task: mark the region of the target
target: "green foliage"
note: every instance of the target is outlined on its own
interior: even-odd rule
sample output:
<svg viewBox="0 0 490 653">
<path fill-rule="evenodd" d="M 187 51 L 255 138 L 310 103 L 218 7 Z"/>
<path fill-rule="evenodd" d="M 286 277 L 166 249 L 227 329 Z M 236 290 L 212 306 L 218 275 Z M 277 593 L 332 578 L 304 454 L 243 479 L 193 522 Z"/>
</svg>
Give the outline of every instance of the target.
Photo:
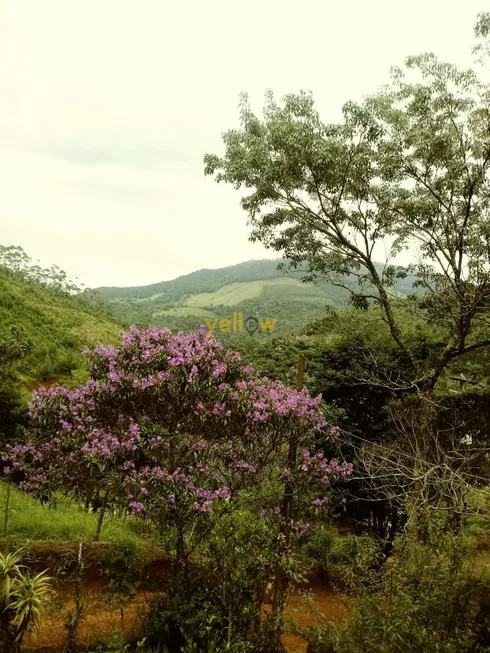
<svg viewBox="0 0 490 653">
<path fill-rule="evenodd" d="M 116 629 L 111 632 L 107 645 L 100 647 L 98 653 L 125 653 L 130 647 L 121 631 Z"/>
<path fill-rule="evenodd" d="M 334 529 L 328 526 L 322 524 L 316 526 L 309 535 L 305 547 L 305 553 L 311 560 L 315 564 L 328 576 L 330 566 L 332 549 L 333 549 L 336 536 Z"/>
<path fill-rule="evenodd" d="M 412 369 L 392 339 L 389 329 L 378 307 L 372 305 L 367 311 L 345 308 L 329 311 L 327 315 L 288 335 L 272 338 L 267 342 L 246 346 L 244 342 L 239 350 L 260 369 L 270 376 L 291 382 L 294 377 L 298 356 L 304 356 L 306 361 L 305 380 L 312 393 L 321 393 L 337 423 L 344 425 L 350 431 L 368 438 L 376 437 L 382 430 L 386 421 L 386 415 L 383 410 L 390 400 L 399 397 L 401 392 L 412 390 Z M 403 324 L 403 335 L 409 343 L 413 356 L 422 362 L 442 347 L 442 336 L 438 330 L 427 325 L 422 318 L 400 309 L 398 314 Z"/>
<path fill-rule="evenodd" d="M 51 592 L 51 586 L 50 579 L 42 572 L 34 576 L 29 575 L 20 564 L 20 553 L 10 553 L 5 555 L 0 553 L 0 642 L 3 646 L 4 653 L 18 653 L 25 634 L 33 630 L 38 626 L 42 609 L 50 598 Z"/>
<path fill-rule="evenodd" d="M 20 246 L 6 246 L 0 245 L 0 267 L 4 270 L 11 276 L 20 277 L 38 286 L 48 287 L 59 295 L 68 295 L 80 292 L 80 289 L 74 281 L 68 278 L 68 275 L 56 265 L 53 265 L 49 268 L 43 268 L 38 265 L 33 265 L 31 259 Z"/>
<path fill-rule="evenodd" d="M 394 340 L 379 308 L 374 306 L 366 311 L 347 309 L 333 312 L 305 329 L 313 352 L 310 356 L 314 388 L 321 393 L 326 401 L 345 411 L 345 424 L 349 430 L 369 438 L 381 430 L 386 419 L 383 409 L 391 400 L 413 391 L 413 367 Z M 400 308 L 395 314 L 403 325 L 401 333 L 411 352 L 412 357 L 422 365 L 443 347 L 442 336 L 436 328 L 428 326 L 423 318 Z"/>
<path fill-rule="evenodd" d="M 322 524 L 316 524 L 309 535 L 305 544 L 305 552 L 312 562 L 318 565 L 327 576 L 333 565 L 337 571 L 341 570 L 346 575 L 361 573 L 366 573 L 367 570 L 376 568 L 382 559 L 379 550 L 371 537 L 367 535 L 356 536 L 351 534 L 344 536 L 339 536 L 333 528 Z"/>
<path fill-rule="evenodd" d="M 201 553 L 202 566 L 184 575 L 177 573 L 172 576 L 164 594 L 155 599 L 146 627 L 147 640 L 151 645 L 167 645 L 170 650 L 195 651 L 201 653 L 272 653 L 275 649 L 267 623 L 261 625 L 260 612 L 273 564 L 275 553 L 272 533 L 266 521 L 246 510 L 214 516 L 212 530 Z"/>
<path fill-rule="evenodd" d="M 475 567 L 475 552 L 465 537 L 436 533 L 430 541 L 424 544 L 411 537 L 396 542 L 392 558 L 381 568 L 357 566 L 347 578 L 356 597 L 351 603 L 352 614 L 341 623 L 311 631 L 308 653 L 431 653 L 438 651 L 449 653 L 459 653 L 488 650 L 490 643 L 490 604 L 488 600 L 489 581 L 479 576 Z"/>
<path fill-rule="evenodd" d="M 23 329 L 13 324 L 4 336 L 0 335 L 0 438 L 3 442 L 12 440 L 16 434 L 18 426 L 23 423 L 25 416 L 25 406 L 21 395 L 17 373 L 17 369 L 32 347 L 32 343 L 27 337 Z"/>
<path fill-rule="evenodd" d="M 352 582 L 357 582 L 359 576 L 368 575 L 373 569 L 377 569 L 383 559 L 383 556 L 373 539 L 368 535 L 363 535 L 357 536 L 350 534 L 343 537 L 338 537 L 334 539 L 330 551 L 330 560 L 337 568 L 342 570 L 345 577 Z"/>
<path fill-rule="evenodd" d="M 298 357 L 305 356 L 305 379 L 312 393 L 322 393 L 327 419 L 342 428 L 337 444 L 341 457 L 355 461 L 356 479 L 349 482 L 348 491 L 357 500 L 347 505 L 347 517 L 389 541 L 403 525 L 406 493 L 420 492 L 420 501 L 436 503 L 456 520 L 469 511 L 466 502 L 467 492 L 486 483 L 488 476 L 487 434 L 490 423 L 488 359 L 480 353 L 476 362 L 471 353 L 450 364 L 440 377 L 435 401 L 431 402 L 414 393 L 413 368 L 394 341 L 379 307 L 371 306 L 368 311 L 340 308 L 296 333 L 248 348 L 242 347 L 242 354 L 267 374 L 292 382 Z M 444 335 L 440 328 L 429 324 L 419 315 L 398 308 L 396 314 L 403 324 L 402 333 L 414 358 L 423 365 L 444 348 Z M 416 463 L 424 479 L 424 483 L 416 482 L 412 471 Z M 459 373 L 470 382 L 459 382 Z M 477 372 L 477 381 L 471 381 Z"/>
<path fill-rule="evenodd" d="M 33 344 L 31 349 L 24 351 L 21 365 L 16 366 L 26 379 L 47 379 L 70 375 L 73 370 L 85 368 L 85 362 L 81 354 L 82 347 L 86 344 L 94 345 L 116 341 L 120 327 L 114 318 L 109 315 L 107 309 L 59 287 L 55 282 L 42 282 L 34 276 L 17 269 L 8 267 L 9 261 L 0 262 L 0 337 L 7 338 L 11 328 L 21 328 L 26 338 Z M 20 335 L 14 338 L 20 342 Z"/>
<path fill-rule="evenodd" d="M 107 644 L 99 646 L 95 651 L 91 651 L 90 653 L 125 653 L 129 650 L 135 650 L 126 640 L 123 633 L 119 629 L 114 629 L 110 635 Z M 167 648 L 161 649 L 161 648 L 149 650 L 146 646 L 145 639 L 136 642 L 136 650 L 142 653 L 170 653 Z"/>
<path fill-rule="evenodd" d="M 482 12 L 478 14 L 474 30 L 477 39 L 477 43 L 473 51 L 473 53 L 477 55 L 479 61 L 485 65 L 486 61 L 490 56 L 490 12 Z"/>
<path fill-rule="evenodd" d="M 102 568 L 102 572 L 108 581 L 106 587 L 107 599 L 109 603 L 116 602 L 120 610 L 121 622 L 124 620 L 124 602 L 128 599 L 134 597 L 140 584 L 144 567 L 144 562 L 139 549 L 134 543 L 117 543 L 114 548 L 105 553 L 100 562 Z"/>
</svg>

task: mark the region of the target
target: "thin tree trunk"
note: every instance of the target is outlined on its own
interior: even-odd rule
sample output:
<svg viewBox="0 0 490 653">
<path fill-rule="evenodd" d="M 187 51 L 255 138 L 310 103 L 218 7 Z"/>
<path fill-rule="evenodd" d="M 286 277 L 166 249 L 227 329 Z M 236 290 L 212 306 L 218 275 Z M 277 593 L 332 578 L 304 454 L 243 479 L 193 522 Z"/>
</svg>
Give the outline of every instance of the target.
<svg viewBox="0 0 490 653">
<path fill-rule="evenodd" d="M 80 542 L 77 560 L 77 565 L 73 580 L 74 582 L 74 602 L 75 604 L 73 612 L 69 621 L 67 624 L 67 650 L 71 651 L 75 649 L 76 636 L 78 627 L 82 617 L 82 604 L 81 585 L 83 570 L 82 552 L 84 543 Z"/>
<path fill-rule="evenodd" d="M 176 546 L 176 564 L 179 572 L 184 572 L 187 566 L 187 562 L 185 548 L 184 533 L 183 526 L 179 518 L 176 522 L 177 537 Z"/>
<path fill-rule="evenodd" d="M 100 509 L 94 541 L 99 541 L 100 536 L 104 518 L 109 498 L 109 492 L 107 489 L 104 497 L 102 505 Z"/>
<path fill-rule="evenodd" d="M 373 262 L 370 260 L 366 260 L 365 264 L 371 274 L 374 283 L 378 291 L 381 307 L 386 319 L 392 337 L 401 351 L 406 357 L 414 369 L 417 368 L 412 354 L 405 344 L 404 340 L 393 311 L 391 301 Z"/>
</svg>

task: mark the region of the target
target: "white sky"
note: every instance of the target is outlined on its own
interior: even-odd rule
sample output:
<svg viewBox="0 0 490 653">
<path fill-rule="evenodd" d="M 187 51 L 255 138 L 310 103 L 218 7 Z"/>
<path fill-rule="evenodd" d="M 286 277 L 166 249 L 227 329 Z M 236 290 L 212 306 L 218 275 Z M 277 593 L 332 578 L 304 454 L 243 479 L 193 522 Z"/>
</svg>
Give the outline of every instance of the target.
<svg viewBox="0 0 490 653">
<path fill-rule="evenodd" d="M 239 207 L 240 193 L 203 175 L 203 153 L 222 152 L 221 133 L 238 125 L 238 93 L 248 91 L 258 112 L 267 87 L 280 95 L 305 89 L 312 90 L 325 120 L 336 119 L 343 102 L 374 90 L 388 79 L 389 66 L 426 50 L 463 65 L 469 64 L 476 14 L 488 8 L 487 0 L 414 0 L 402 3 L 392 0 L 300 0 L 173 0 L 0 0 L 0 245 L 21 245 L 34 260 L 57 264 L 89 286 L 106 285 L 136 285 L 169 279 L 202 267 L 214 268 L 274 254 L 247 240 L 246 214 Z"/>
</svg>

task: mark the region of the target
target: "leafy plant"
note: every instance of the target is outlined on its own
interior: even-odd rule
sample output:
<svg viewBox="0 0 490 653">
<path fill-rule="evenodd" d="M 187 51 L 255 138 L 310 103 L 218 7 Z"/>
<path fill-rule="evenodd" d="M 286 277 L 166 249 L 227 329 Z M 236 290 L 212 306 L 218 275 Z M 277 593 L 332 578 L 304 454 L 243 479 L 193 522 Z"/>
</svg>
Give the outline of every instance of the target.
<svg viewBox="0 0 490 653">
<path fill-rule="evenodd" d="M 124 602 L 136 595 L 137 589 L 141 582 L 141 578 L 144 566 L 144 562 L 137 547 L 131 544 L 119 543 L 103 555 L 100 563 L 102 568 L 102 572 L 108 580 L 106 588 L 108 603 L 115 601 L 119 607 L 122 625 L 124 619 Z"/>
<path fill-rule="evenodd" d="M 333 529 L 321 524 L 312 530 L 307 540 L 305 547 L 305 551 L 307 555 L 314 563 L 319 565 L 320 569 L 328 576 L 330 565 L 332 551 L 336 535 Z"/>
<path fill-rule="evenodd" d="M 194 651 L 205 653 L 223 653 L 227 652 L 248 653 L 271 652 L 276 650 L 277 623 L 271 618 L 261 621 L 261 607 L 266 597 L 268 585 L 272 585 L 278 552 L 275 541 L 279 534 L 266 520 L 246 510 L 231 512 L 223 511 L 222 515 L 217 511 L 212 520 L 213 527 L 200 551 L 201 564 L 198 569 L 189 570 L 187 574 L 174 573 L 167 584 L 165 593 L 155 600 L 147 619 L 146 630 L 149 643 L 168 646 L 172 650 Z M 298 574 L 298 564 L 292 554 L 281 561 L 281 571 L 295 578 Z"/>
<path fill-rule="evenodd" d="M 396 540 L 393 555 L 383 567 L 377 569 L 356 566 L 346 577 L 356 598 L 351 603 L 351 615 L 341 623 L 331 623 L 325 628 L 310 629 L 308 653 L 431 653 L 438 651 L 449 653 L 469 653 L 475 651 L 487 651 L 490 644 L 490 604 L 488 599 L 489 581 L 476 573 L 474 549 L 465 537 L 433 533 L 430 542 L 424 544 L 412 537 Z"/>
<path fill-rule="evenodd" d="M 33 576 L 25 572 L 23 567 L 20 563 L 20 552 L 5 554 L 0 554 L 0 641 L 3 646 L 4 653 L 17 653 L 20 649 L 25 634 L 32 631 L 38 626 L 42 610 L 49 600 L 52 593 L 51 580 L 44 571 Z"/>
</svg>

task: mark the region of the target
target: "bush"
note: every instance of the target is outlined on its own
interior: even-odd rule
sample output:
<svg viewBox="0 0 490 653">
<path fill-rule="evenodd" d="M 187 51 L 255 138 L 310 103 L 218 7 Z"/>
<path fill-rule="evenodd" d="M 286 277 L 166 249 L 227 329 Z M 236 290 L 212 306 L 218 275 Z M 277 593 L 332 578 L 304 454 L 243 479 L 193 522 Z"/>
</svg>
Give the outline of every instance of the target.
<svg viewBox="0 0 490 653">
<path fill-rule="evenodd" d="M 189 569 L 186 573 L 176 571 L 170 579 L 164 594 L 155 599 L 146 624 L 146 634 L 148 643 L 153 646 L 167 646 L 170 651 L 178 651 L 202 653 L 274 653 L 274 634 L 269 631 L 269 622 L 261 623 L 260 618 L 261 607 L 274 563 L 273 535 L 264 519 L 245 511 L 238 511 L 215 516 L 212 530 L 201 552 L 202 567 Z"/>
<path fill-rule="evenodd" d="M 357 595 L 352 604 L 352 615 L 340 624 L 334 623 L 310 632 L 308 653 L 433 653 L 438 650 L 447 653 L 465 653 L 490 650 L 490 582 L 475 575 L 475 553 L 464 536 L 440 535 L 425 545 L 412 538 L 396 541 L 392 558 L 379 570 L 362 571 L 357 569 L 357 578 L 351 575 L 352 586 Z"/>
<path fill-rule="evenodd" d="M 368 534 L 357 536 L 350 534 L 349 535 L 335 538 L 333 539 L 330 554 L 331 563 L 342 571 L 347 580 L 353 575 L 356 576 L 361 573 L 365 574 L 371 570 L 378 568 L 384 558 L 379 548 Z"/>
<path fill-rule="evenodd" d="M 107 580 L 106 590 L 108 603 L 116 602 L 119 608 L 121 617 L 121 625 L 124 620 L 124 605 L 125 601 L 132 597 L 136 596 L 137 590 L 141 583 L 144 566 L 144 561 L 142 557 L 141 552 L 135 544 L 130 542 L 127 543 L 123 542 L 116 544 L 114 548 L 106 552 L 101 559 L 101 565 L 103 573 Z"/>
<path fill-rule="evenodd" d="M 313 528 L 311 533 L 307 540 L 305 547 L 305 553 L 313 563 L 318 565 L 321 570 L 328 576 L 334 544 L 336 537 L 335 531 L 331 527 L 320 524 Z"/>
</svg>

